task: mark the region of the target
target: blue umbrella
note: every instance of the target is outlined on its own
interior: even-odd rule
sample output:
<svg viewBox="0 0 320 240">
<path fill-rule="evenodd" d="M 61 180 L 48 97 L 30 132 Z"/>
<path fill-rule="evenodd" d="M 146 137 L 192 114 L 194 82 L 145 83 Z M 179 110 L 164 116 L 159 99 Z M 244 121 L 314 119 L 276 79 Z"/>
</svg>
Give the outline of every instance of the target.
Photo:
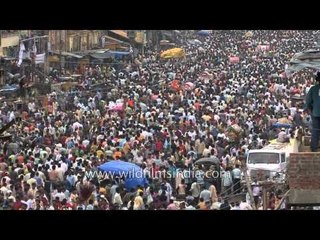
<svg viewBox="0 0 320 240">
<path fill-rule="evenodd" d="M 203 36 L 209 36 L 209 34 L 210 34 L 208 30 L 202 30 L 198 32 L 198 35 Z"/>
<path fill-rule="evenodd" d="M 137 186 L 146 186 L 144 185 L 148 184 L 148 180 L 147 179 L 143 177 L 144 178 L 139 178 L 135 177 L 137 178 L 127 178 L 125 181 L 125 187 L 128 191 L 129 190 L 132 188 L 137 188 Z"/>
<path fill-rule="evenodd" d="M 98 167 L 98 169 L 109 174 L 111 174 L 114 176 L 125 177 L 125 188 L 128 189 L 135 188 L 139 185 L 143 186 L 148 183 L 147 179 L 145 178 L 143 170 L 138 166 L 135 164 L 127 162 L 117 160 L 115 161 L 111 161 L 103 164 Z"/>
</svg>

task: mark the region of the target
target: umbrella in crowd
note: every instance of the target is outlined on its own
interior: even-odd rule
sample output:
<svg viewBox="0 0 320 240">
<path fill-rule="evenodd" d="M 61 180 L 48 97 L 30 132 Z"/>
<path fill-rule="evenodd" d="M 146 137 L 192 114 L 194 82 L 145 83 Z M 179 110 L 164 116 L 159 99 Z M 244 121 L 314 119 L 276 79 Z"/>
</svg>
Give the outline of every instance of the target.
<svg viewBox="0 0 320 240">
<path fill-rule="evenodd" d="M 203 36 L 209 36 L 210 34 L 209 30 L 202 30 L 198 32 L 198 35 Z"/>
<path fill-rule="evenodd" d="M 167 50 L 161 53 L 160 56 L 160 57 L 165 59 L 176 58 L 182 58 L 186 56 L 185 53 L 184 49 L 180 48 L 174 48 Z"/>
<path fill-rule="evenodd" d="M 194 89 L 194 84 L 190 82 L 186 82 L 184 86 L 185 90 L 190 91 Z"/>
<path fill-rule="evenodd" d="M 125 186 L 128 190 L 132 188 L 136 188 L 138 186 L 144 186 L 149 183 L 148 182 L 146 178 L 142 169 L 136 165 L 132 163 L 116 160 L 118 161 L 111 161 L 99 166 L 98 168 L 102 171 L 116 177 L 124 177 L 125 179 Z"/>
</svg>

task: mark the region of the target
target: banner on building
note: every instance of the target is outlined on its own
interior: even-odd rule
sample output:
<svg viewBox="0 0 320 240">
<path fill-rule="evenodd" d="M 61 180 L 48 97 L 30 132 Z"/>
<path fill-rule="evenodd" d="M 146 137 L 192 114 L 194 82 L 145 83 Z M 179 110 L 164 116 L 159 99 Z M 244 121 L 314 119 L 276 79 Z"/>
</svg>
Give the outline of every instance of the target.
<svg viewBox="0 0 320 240">
<path fill-rule="evenodd" d="M 25 49 L 26 51 L 24 43 L 22 41 L 20 44 L 19 56 L 19 60 L 17 64 L 18 67 L 20 67 L 22 63 L 24 53 Z"/>
<path fill-rule="evenodd" d="M 41 54 L 37 54 L 35 58 L 35 64 L 41 64 L 45 62 L 45 53 Z"/>
</svg>

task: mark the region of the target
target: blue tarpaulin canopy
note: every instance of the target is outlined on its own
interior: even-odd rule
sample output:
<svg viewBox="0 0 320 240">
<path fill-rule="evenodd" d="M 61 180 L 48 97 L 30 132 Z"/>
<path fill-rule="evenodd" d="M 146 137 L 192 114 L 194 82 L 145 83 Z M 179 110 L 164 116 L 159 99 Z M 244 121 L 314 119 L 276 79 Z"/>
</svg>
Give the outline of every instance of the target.
<svg viewBox="0 0 320 240">
<path fill-rule="evenodd" d="M 114 57 L 117 58 L 131 54 L 129 53 L 131 52 L 126 52 L 116 51 L 108 51 L 109 54 Z"/>
<path fill-rule="evenodd" d="M 135 164 L 127 162 L 116 160 L 115 161 L 111 161 L 103 164 L 98 167 L 98 169 L 109 174 L 113 174 L 115 176 L 125 177 L 125 188 L 130 190 L 132 188 L 136 188 L 138 185 L 143 186 L 148 183 L 147 179 L 145 178 L 143 170 L 138 166 Z"/>
<path fill-rule="evenodd" d="M 90 56 L 97 59 L 101 59 L 114 58 L 122 58 L 120 57 L 128 55 L 131 53 L 129 52 L 113 51 L 107 51 L 103 53 L 91 53 Z"/>
</svg>

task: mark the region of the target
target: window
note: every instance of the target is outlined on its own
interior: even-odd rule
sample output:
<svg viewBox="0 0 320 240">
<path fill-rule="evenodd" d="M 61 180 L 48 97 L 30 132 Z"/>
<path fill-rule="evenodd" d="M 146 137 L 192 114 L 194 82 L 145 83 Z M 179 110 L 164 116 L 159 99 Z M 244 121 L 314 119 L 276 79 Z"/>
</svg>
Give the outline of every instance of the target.
<svg viewBox="0 0 320 240">
<path fill-rule="evenodd" d="M 285 153 L 282 153 L 281 156 L 281 163 L 282 163 L 286 162 L 286 158 Z"/>
<path fill-rule="evenodd" d="M 259 152 L 258 152 L 254 152 L 256 153 L 249 153 L 248 159 L 248 163 L 251 164 L 277 164 L 280 162 L 279 155 L 278 153 Z"/>
</svg>

